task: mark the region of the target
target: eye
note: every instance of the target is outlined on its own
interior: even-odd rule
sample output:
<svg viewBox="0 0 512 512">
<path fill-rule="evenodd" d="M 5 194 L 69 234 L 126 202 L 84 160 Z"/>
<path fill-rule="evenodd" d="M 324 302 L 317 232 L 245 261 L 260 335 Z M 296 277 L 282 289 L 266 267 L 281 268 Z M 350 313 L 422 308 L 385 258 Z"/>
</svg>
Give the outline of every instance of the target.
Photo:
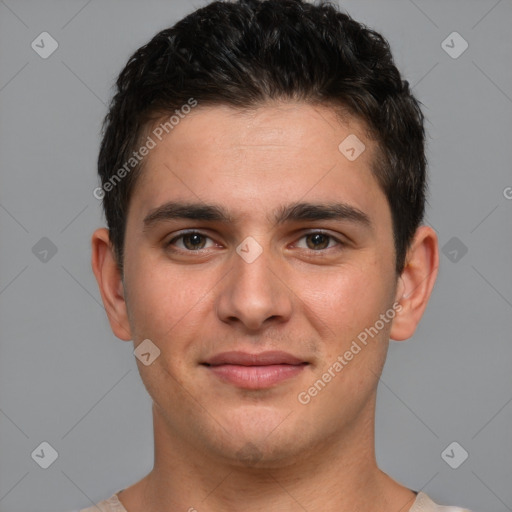
<svg viewBox="0 0 512 512">
<path fill-rule="evenodd" d="M 197 231 L 190 231 L 188 232 L 183 232 L 169 241 L 165 246 L 173 250 L 187 252 L 194 252 L 215 247 L 215 244 L 209 236 Z M 315 231 L 302 236 L 299 240 L 305 240 L 305 245 L 298 243 L 296 247 L 308 250 L 314 252 L 320 252 L 337 246 L 341 246 L 345 245 L 342 241 L 330 234 L 320 231 Z M 208 246 L 208 240 L 212 243 Z"/>
<path fill-rule="evenodd" d="M 199 232 L 195 231 L 190 231 L 192 232 L 183 233 L 175 237 L 168 242 L 165 246 L 177 246 L 179 250 L 192 251 L 197 251 L 208 247 L 205 247 L 206 241 L 209 237 Z M 181 246 L 175 242 L 181 240 Z"/>
<path fill-rule="evenodd" d="M 328 234 L 321 231 L 315 231 L 317 232 L 312 232 L 305 235 L 300 238 L 306 240 L 306 248 L 313 251 L 319 251 L 334 247 L 329 243 L 335 241 L 338 246 L 342 246 L 344 242 L 342 242 L 333 236 Z"/>
</svg>

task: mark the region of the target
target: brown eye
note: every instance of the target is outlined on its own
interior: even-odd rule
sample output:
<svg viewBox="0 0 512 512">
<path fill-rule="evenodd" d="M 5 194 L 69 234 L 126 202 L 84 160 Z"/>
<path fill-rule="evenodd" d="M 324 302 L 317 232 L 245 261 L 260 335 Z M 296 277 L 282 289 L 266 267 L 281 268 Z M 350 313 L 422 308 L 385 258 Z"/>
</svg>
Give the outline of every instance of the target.
<svg viewBox="0 0 512 512">
<path fill-rule="evenodd" d="M 333 255 L 335 251 L 342 250 L 344 249 L 346 245 L 342 238 L 341 239 L 327 232 L 321 231 L 313 231 L 303 235 L 295 245 L 295 247 L 306 250 L 311 254 L 315 251 L 319 255 Z"/>
<path fill-rule="evenodd" d="M 209 237 L 199 232 L 191 232 L 187 233 L 183 233 L 169 241 L 166 245 L 172 250 L 175 246 L 178 250 L 191 252 L 192 251 L 198 251 L 207 247 L 206 247 Z"/>
<path fill-rule="evenodd" d="M 323 233 L 314 233 L 312 234 L 306 235 L 307 244 L 308 248 L 313 250 L 320 249 L 326 249 L 329 245 L 329 241 L 332 237 Z"/>
<path fill-rule="evenodd" d="M 200 249 L 204 248 L 205 242 L 203 235 L 197 233 L 188 234 L 183 236 L 184 245 L 187 249 L 194 250 Z"/>
</svg>

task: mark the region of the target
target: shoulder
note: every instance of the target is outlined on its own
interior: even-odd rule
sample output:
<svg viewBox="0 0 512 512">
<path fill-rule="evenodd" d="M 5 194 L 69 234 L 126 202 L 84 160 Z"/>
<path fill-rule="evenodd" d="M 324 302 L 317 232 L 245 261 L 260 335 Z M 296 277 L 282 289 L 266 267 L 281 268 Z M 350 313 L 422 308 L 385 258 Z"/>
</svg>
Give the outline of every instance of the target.
<svg viewBox="0 0 512 512">
<path fill-rule="evenodd" d="M 412 507 L 409 512 L 472 512 L 468 509 L 451 506 L 445 506 L 439 505 L 432 501 L 424 492 L 419 492 L 415 501 Z"/>
<path fill-rule="evenodd" d="M 127 512 L 123 505 L 119 500 L 116 494 L 105 500 L 99 502 L 94 506 L 79 510 L 78 512 Z"/>
</svg>

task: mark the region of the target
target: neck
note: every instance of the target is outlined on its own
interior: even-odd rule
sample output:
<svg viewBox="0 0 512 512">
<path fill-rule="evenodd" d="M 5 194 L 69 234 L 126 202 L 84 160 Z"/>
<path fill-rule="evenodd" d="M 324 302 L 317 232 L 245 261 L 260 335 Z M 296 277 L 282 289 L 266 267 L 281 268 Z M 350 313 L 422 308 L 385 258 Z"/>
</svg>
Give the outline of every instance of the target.
<svg viewBox="0 0 512 512">
<path fill-rule="evenodd" d="M 158 410 L 153 405 L 153 413 L 155 440 L 155 462 L 153 470 L 142 480 L 122 493 L 120 498 L 127 511 L 168 512 L 179 510 L 194 512 L 214 512 L 234 510 L 243 510 L 247 512 L 266 510 L 349 512 L 377 509 L 381 511 L 407 512 L 416 498 L 413 492 L 397 483 L 377 467 L 374 450 L 374 403 L 351 424 L 349 429 L 335 439 L 326 439 L 322 444 L 303 451 L 293 460 L 289 460 L 278 467 L 267 465 L 260 461 L 256 467 L 210 457 L 206 452 L 173 437 Z"/>
</svg>

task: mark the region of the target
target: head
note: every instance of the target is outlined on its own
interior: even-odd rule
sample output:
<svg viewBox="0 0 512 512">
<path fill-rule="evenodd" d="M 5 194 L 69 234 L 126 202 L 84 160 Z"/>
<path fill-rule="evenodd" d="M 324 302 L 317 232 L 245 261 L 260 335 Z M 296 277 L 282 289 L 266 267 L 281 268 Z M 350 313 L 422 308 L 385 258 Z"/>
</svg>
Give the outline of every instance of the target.
<svg viewBox="0 0 512 512">
<path fill-rule="evenodd" d="M 378 150 L 372 163 L 372 171 L 388 201 L 392 217 L 397 274 L 402 271 L 407 249 L 424 215 L 426 180 L 423 114 L 406 81 L 402 79 L 394 63 L 388 42 L 381 36 L 330 5 L 315 6 L 299 0 L 269 1 L 246 0 L 239 2 L 214 2 L 190 15 L 171 28 L 162 31 L 132 55 L 117 81 L 117 89 L 104 124 L 104 133 L 98 161 L 98 171 L 104 191 L 103 206 L 118 264 L 122 272 L 126 222 L 130 200 L 146 161 L 133 157 L 133 152 L 144 146 L 149 135 L 158 142 L 160 136 L 174 130 L 184 114 L 196 106 L 225 105 L 240 110 L 250 110 L 279 99 L 326 106 L 342 118 L 353 116 L 365 123 L 366 136 L 377 142 Z M 119 179 L 119 171 L 124 168 L 125 176 Z M 161 120 L 162 128 L 152 133 Z"/>
<path fill-rule="evenodd" d="M 357 418 L 368 423 L 390 336 L 398 340 L 410 338 L 423 312 L 436 277 L 437 243 L 434 231 L 422 225 L 426 188 L 423 113 L 395 65 L 386 39 L 327 4 L 317 6 L 298 0 L 212 2 L 160 33 L 133 54 L 117 79 L 117 89 L 105 121 L 98 165 L 108 230 L 98 230 L 93 237 L 93 266 L 114 334 L 137 345 L 147 338 L 160 353 L 151 365 L 137 364 L 163 424 L 177 435 L 223 457 L 268 464 L 319 445 L 343 429 L 349 433 Z M 266 387 L 236 384 L 212 372 L 211 358 L 228 351 L 251 353 L 286 351 L 301 361 L 297 374 Z"/>
</svg>

